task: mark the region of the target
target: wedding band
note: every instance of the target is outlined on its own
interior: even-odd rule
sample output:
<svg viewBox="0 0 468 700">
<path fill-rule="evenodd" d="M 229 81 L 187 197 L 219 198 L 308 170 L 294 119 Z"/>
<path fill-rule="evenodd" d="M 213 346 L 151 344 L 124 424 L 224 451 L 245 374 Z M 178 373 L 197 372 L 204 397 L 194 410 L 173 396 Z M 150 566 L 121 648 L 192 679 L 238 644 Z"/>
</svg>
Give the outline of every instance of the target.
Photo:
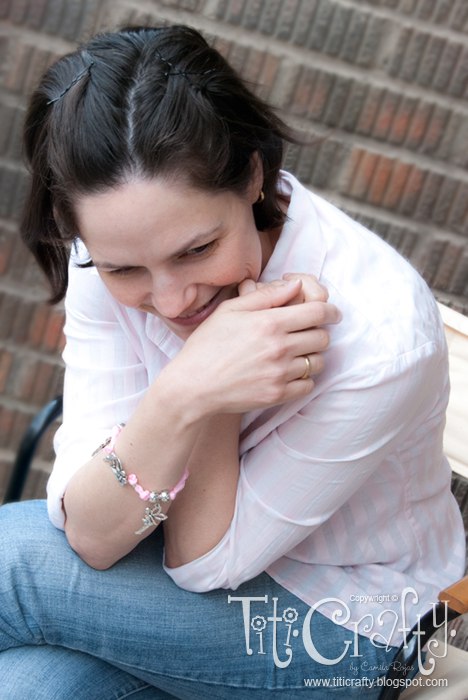
<svg viewBox="0 0 468 700">
<path fill-rule="evenodd" d="M 306 367 L 304 373 L 300 378 L 301 379 L 306 379 L 310 378 L 311 368 L 311 364 L 308 356 L 303 356 L 304 361 L 305 359 Z"/>
</svg>

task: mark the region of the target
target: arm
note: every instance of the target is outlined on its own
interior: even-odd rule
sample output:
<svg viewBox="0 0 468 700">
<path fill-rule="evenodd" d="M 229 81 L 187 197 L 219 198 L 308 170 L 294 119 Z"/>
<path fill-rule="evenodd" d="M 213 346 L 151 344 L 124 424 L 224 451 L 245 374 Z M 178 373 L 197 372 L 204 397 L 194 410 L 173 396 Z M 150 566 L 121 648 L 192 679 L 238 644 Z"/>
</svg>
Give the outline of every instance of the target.
<svg viewBox="0 0 468 700">
<path fill-rule="evenodd" d="M 147 488 L 158 490 L 171 487 L 179 480 L 206 421 L 221 412 L 236 413 L 277 404 L 307 394 L 313 386 L 313 380 L 299 380 L 304 367 L 302 355 L 315 352 L 321 348 L 326 334 L 311 327 L 337 318 L 334 307 L 323 303 L 302 305 L 294 310 L 283 306 L 297 294 L 300 284 L 296 282 L 288 285 L 273 285 L 249 295 L 226 302 L 192 334 L 182 350 L 153 382 L 139 402 L 118 439 L 118 455 L 127 470 L 137 472 L 140 483 Z M 69 483 L 64 498 L 66 517 L 65 529 L 71 545 L 94 568 L 107 568 L 135 547 L 142 538 L 134 534 L 141 521 L 144 505 L 130 488 L 119 488 L 110 469 L 103 465 L 103 455 L 98 455 L 78 469 Z M 200 532 L 200 551 L 208 551 L 214 535 L 210 532 L 205 542 Z"/>
<path fill-rule="evenodd" d="M 168 567 L 177 567 L 203 555 L 217 544 L 228 530 L 234 515 L 239 475 L 239 435 L 241 414 L 223 414 L 212 417 L 202 428 L 188 462 L 188 466 L 191 476 L 185 488 L 171 507 L 170 518 L 164 522 L 165 542 L 165 561 Z M 305 301 L 326 301 L 328 295 L 326 290 L 311 276 L 287 274 L 287 279 L 301 279 L 302 285 L 297 295 L 290 300 L 289 304 L 301 304 Z M 249 280 L 242 284 L 239 292 L 243 295 L 266 286 Z M 316 373 L 322 368 L 322 356 L 315 358 Z"/>
<path fill-rule="evenodd" d="M 201 430 L 189 460 L 188 466 L 191 476 L 185 488 L 171 506 L 170 518 L 164 522 L 165 544 L 165 562 L 172 567 L 178 566 L 202 555 L 216 545 L 222 538 L 229 527 L 233 516 L 239 475 L 239 446 L 240 414 L 222 414 L 207 421 Z"/>
<path fill-rule="evenodd" d="M 282 556 L 289 553 L 336 513 L 382 464 L 389 455 L 397 455 L 400 447 L 413 436 L 423 420 L 434 410 L 434 401 L 438 399 L 446 368 L 443 350 L 429 341 L 412 353 L 383 362 L 373 361 L 371 355 L 365 364 L 334 384 L 326 370 L 321 380 L 330 387 L 324 392 L 314 391 L 311 400 L 290 418 L 281 422 L 254 446 L 244 451 L 241 463 L 235 513 L 229 529 L 220 543 L 204 556 L 176 568 L 171 568 L 171 559 L 166 560 L 166 569 L 177 584 L 186 589 L 200 592 L 221 587 L 233 589 L 266 569 Z"/>
</svg>

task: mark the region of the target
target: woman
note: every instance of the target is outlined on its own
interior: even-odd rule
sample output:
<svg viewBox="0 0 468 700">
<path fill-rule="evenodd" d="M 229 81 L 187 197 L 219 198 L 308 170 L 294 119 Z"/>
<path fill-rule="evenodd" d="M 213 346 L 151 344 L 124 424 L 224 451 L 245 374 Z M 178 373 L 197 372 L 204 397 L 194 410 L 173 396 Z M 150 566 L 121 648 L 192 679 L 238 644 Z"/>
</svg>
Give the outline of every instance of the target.
<svg viewBox="0 0 468 700">
<path fill-rule="evenodd" d="M 450 491 L 450 474 L 441 446 L 448 387 L 445 340 L 433 298 L 418 274 L 387 245 L 280 170 L 286 128 L 193 29 L 178 27 L 131 28 L 97 37 L 50 68 L 32 98 L 26 121 L 25 144 L 33 180 L 23 225 L 23 236 L 51 282 L 54 301 L 66 296 L 64 421 L 56 437 L 57 458 L 48 488 L 49 524 L 41 501 L 2 508 L 0 667 L 3 688 L 18 698 L 36 697 L 138 698 L 291 698 L 305 692 L 320 697 L 378 697 L 379 684 L 407 627 L 430 606 L 438 589 L 461 575 L 464 559 L 462 522 Z"/>
</svg>

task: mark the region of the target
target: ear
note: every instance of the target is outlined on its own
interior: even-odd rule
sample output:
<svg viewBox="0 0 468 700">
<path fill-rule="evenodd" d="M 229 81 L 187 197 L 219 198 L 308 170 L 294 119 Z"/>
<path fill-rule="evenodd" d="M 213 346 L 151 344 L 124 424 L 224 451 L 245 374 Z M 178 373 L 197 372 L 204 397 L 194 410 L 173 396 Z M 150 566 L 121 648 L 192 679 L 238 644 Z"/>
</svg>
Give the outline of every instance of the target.
<svg viewBox="0 0 468 700">
<path fill-rule="evenodd" d="M 248 195 L 250 203 L 254 204 L 258 199 L 263 186 L 264 177 L 262 160 L 257 150 L 251 156 L 251 178 L 248 189 Z"/>
</svg>

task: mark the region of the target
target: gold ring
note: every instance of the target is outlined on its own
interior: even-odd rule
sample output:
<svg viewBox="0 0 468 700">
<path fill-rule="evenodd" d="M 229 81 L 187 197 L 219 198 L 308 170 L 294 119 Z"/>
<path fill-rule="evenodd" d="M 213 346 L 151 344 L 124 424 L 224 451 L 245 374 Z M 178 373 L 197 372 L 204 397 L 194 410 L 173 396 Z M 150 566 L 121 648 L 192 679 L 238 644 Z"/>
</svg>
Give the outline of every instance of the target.
<svg viewBox="0 0 468 700">
<path fill-rule="evenodd" d="M 310 378 L 311 368 L 311 364 L 308 356 L 303 356 L 304 361 L 305 359 L 306 367 L 304 373 L 300 378 L 301 379 L 306 379 Z"/>
</svg>

